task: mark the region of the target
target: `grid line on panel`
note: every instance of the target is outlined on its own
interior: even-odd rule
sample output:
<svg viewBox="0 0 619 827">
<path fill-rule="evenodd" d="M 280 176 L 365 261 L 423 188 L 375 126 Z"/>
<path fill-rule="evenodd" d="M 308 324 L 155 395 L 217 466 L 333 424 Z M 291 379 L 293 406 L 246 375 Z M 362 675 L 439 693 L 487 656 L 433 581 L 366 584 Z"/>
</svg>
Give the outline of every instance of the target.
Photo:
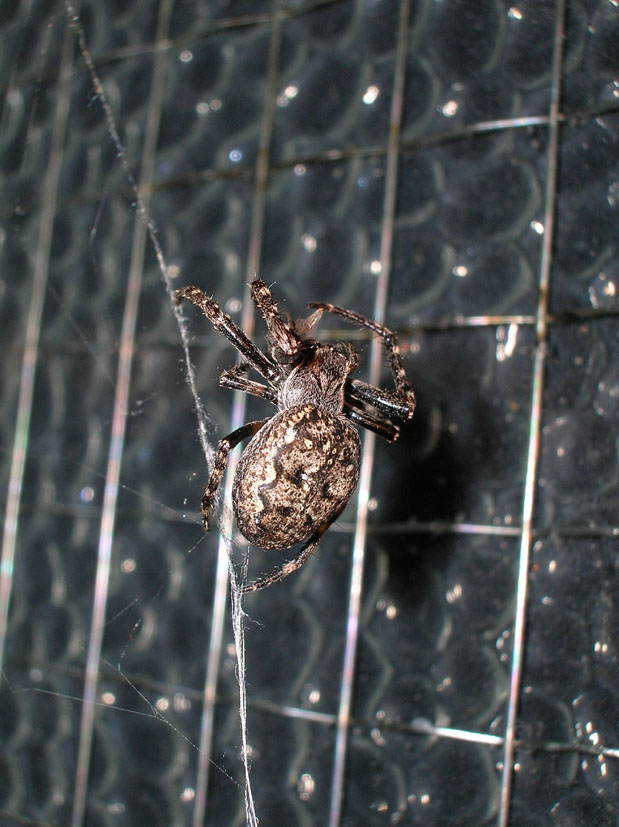
<svg viewBox="0 0 619 827">
<path fill-rule="evenodd" d="M 148 202 L 144 202 L 141 209 L 135 214 L 130 264 L 120 340 L 112 422 L 97 554 L 97 562 L 91 626 L 88 645 L 72 815 L 72 827 L 79 827 L 84 823 L 88 797 L 88 784 L 94 733 L 97 684 L 105 620 L 120 477 L 125 441 L 132 364 L 135 347 L 135 332 L 142 284 L 146 245 L 149 230 L 145 210 Z M 147 112 L 147 126 L 142 157 L 138 193 L 147 192 L 154 173 L 156 145 L 163 95 L 165 65 L 167 60 L 165 54 L 156 51 Z M 158 10 L 157 42 L 165 41 L 174 0 L 163 0 Z"/>
<path fill-rule="evenodd" d="M 67 25 L 64 31 L 56 107 L 54 111 L 49 159 L 43 187 L 42 204 L 34 264 L 31 299 L 28 311 L 19 388 L 14 440 L 11 452 L 11 462 L 2 540 L 0 575 L 0 670 L 2 667 L 13 579 L 19 515 L 30 431 L 37 361 L 39 356 L 39 347 L 42 316 L 48 277 L 54 220 L 57 208 L 64 141 L 69 113 L 72 70 L 73 33 Z"/>
<path fill-rule="evenodd" d="M 376 435 L 369 431 L 364 434 L 353 545 L 346 628 L 346 637 L 337 722 L 329 818 L 330 827 L 340 825 L 344 796 L 346 759 L 359 632 L 363 578 L 368 522 L 368 506 L 374 459 Z M 377 280 L 373 318 L 380 324 L 384 323 L 391 266 L 399 153 L 399 141 L 403 110 L 403 98 L 405 79 L 410 0 L 401 0 L 399 7 L 393 93 L 392 92 L 380 249 L 380 273 Z M 383 344 L 374 336 L 371 347 L 369 383 L 378 385 L 383 355 Z"/>
<path fill-rule="evenodd" d="M 554 237 L 559 139 L 560 98 L 562 86 L 563 52 L 566 6 L 565 0 L 557 0 L 554 40 L 545 197 L 544 235 L 540 266 L 538 303 L 536 325 L 536 346 L 534 356 L 526 472 L 522 512 L 522 532 L 520 542 L 516 603 L 513 633 L 514 637 L 501 785 L 499 827 L 508 827 L 510 815 L 516 735 L 524 656 L 526 615 L 528 600 L 528 585 L 535 496 L 539 458 L 547 340 L 547 316 L 549 301 L 549 289 Z"/>
<path fill-rule="evenodd" d="M 406 724 L 383 718 L 380 725 L 382 730 L 401 733 L 413 736 L 428 736 L 472 743 L 501 748 L 506 743 L 503 736 L 481 731 L 436 725 L 423 718 L 417 718 Z M 516 748 L 524 747 L 539 753 L 553 754 L 574 752 L 595 757 L 601 755 L 613 758 L 619 758 L 619 749 L 611 746 L 595 747 L 582 742 L 570 741 L 566 742 L 545 740 L 537 742 L 532 740 L 522 741 L 516 737 L 514 744 Z M 248 707 L 279 717 L 320 724 L 326 727 L 334 727 L 338 724 L 336 715 L 294 706 L 285 705 L 265 700 L 249 700 Z M 368 725 L 366 721 L 350 717 L 350 724 L 364 729 Z M 169 687 L 161 687 L 164 692 Z"/>
<path fill-rule="evenodd" d="M 208 784 L 211 760 L 217 682 L 220 668 L 227 600 L 229 565 L 228 537 L 232 535 L 232 514 L 230 508 L 224 508 L 218 548 L 209 648 L 203 695 L 196 794 L 192 821 L 195 827 L 203 824 L 207 808 Z M 254 192 L 246 274 L 247 284 L 256 278 L 260 268 L 266 204 L 266 192 L 269 170 L 269 154 L 272 134 L 282 32 L 282 16 L 279 0 L 274 0 L 270 19 L 271 31 L 267 62 L 266 85 L 261 117 L 258 150 L 255 169 Z M 238 619 L 238 626 L 233 619 L 237 652 L 237 668 L 239 680 L 242 736 L 246 782 L 245 794 L 248 823 L 254 823 L 253 806 L 247 761 L 244 671 L 244 648 L 240 594 L 232 593 L 233 609 Z M 231 429 L 236 430 L 246 419 L 247 395 L 238 391 L 234 395 L 231 416 Z M 249 337 L 253 333 L 255 320 L 253 304 L 246 287 L 240 326 Z M 234 454 L 229 458 L 224 489 L 224 503 L 230 502 L 238 456 Z"/>
</svg>

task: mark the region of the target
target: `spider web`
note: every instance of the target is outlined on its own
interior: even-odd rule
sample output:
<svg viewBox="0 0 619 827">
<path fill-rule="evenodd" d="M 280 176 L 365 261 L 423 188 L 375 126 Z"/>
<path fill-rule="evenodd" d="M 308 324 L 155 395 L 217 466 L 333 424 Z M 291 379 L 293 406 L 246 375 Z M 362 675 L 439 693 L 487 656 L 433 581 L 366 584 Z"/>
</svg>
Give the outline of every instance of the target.
<svg viewBox="0 0 619 827">
<path fill-rule="evenodd" d="M 213 468 L 214 451 L 208 436 L 213 432 L 214 424 L 198 394 L 195 370 L 190 357 L 190 346 L 187 322 L 173 296 L 175 287 L 159 241 L 155 223 L 150 214 L 140 186 L 134 179 L 127 156 L 127 152 L 121 141 L 114 116 L 101 81 L 87 47 L 84 30 L 78 15 L 69 0 L 65 0 L 68 14 L 76 31 L 80 50 L 91 76 L 95 94 L 103 109 L 110 136 L 116 148 L 120 161 L 136 200 L 136 210 L 150 238 L 177 323 L 181 338 L 188 382 L 193 399 L 198 425 L 200 441 L 209 473 Z M 241 754 L 244 770 L 245 798 L 247 824 L 253 827 L 258 824 L 250 781 L 250 763 L 247 732 L 247 697 L 245 651 L 245 632 L 241 590 L 244 580 L 238 581 L 231 548 L 231 512 L 228 508 L 224 511 L 221 538 L 228 562 L 231 592 L 231 615 L 237 662 L 236 672 L 239 690 L 239 707 L 241 742 Z M 100 655 L 96 651 L 93 655 L 98 662 Z M 145 155 L 150 154 L 145 148 Z"/>
<path fill-rule="evenodd" d="M 91 79 L 94 99 L 102 108 L 109 136 L 115 147 L 118 160 L 134 198 L 135 211 L 139 219 L 139 227 L 148 234 L 179 331 L 182 346 L 187 381 L 193 399 L 200 443 L 209 473 L 213 466 L 214 454 L 211 438 L 215 425 L 198 392 L 195 368 L 191 360 L 188 325 L 180 307 L 173 300 L 175 285 L 158 237 L 158 230 L 143 193 L 153 169 L 143 165 L 140 181 L 135 179 L 104 87 L 90 54 L 81 20 L 70 0 L 65 0 L 66 12 Z M 81 739 L 77 776 L 78 780 L 72 818 L 73 823 L 80 824 L 84 817 L 92 738 L 94 709 L 102 704 L 95 699 L 97 675 L 101 666 L 115 671 L 150 711 L 129 710 L 136 715 L 161 721 L 200 754 L 200 760 L 205 759 L 228 777 L 233 784 L 235 780 L 202 751 L 202 744 L 194 744 L 158 709 L 122 671 L 122 662 L 132 639 L 128 640 L 119 658 L 118 667 L 106 662 L 100 654 L 104 627 L 115 623 L 122 614 L 131 608 L 131 603 L 106 622 L 106 585 L 109 578 L 109 544 L 106 552 L 99 552 L 98 591 L 90 637 L 85 691 L 82 700 L 70 694 L 58 695 L 70 701 L 81 701 L 83 710 L 81 732 L 91 732 L 90 737 Z M 241 744 L 240 752 L 243 764 L 247 824 L 258 825 L 251 787 L 247 724 L 245 661 L 245 631 L 241 592 L 242 584 L 235 569 L 230 538 L 232 521 L 231 511 L 227 506 L 223 511 L 220 547 L 229 567 L 231 594 L 231 617 L 237 667 Z M 116 448 L 111 447 L 111 455 L 122 455 L 128 397 L 127 393 L 133 355 L 132 341 L 134 334 L 140 285 L 141 269 L 133 267 L 133 286 L 130 275 L 127 304 L 120 346 L 121 361 L 117 381 L 106 371 L 107 380 L 115 385 L 117 402 L 116 421 Z M 114 481 L 106 486 L 107 506 L 104 501 L 102 537 L 110 538 L 116 511 L 116 498 L 121 487 L 118 476 L 119 464 L 111 458 L 110 465 L 117 466 Z M 67 318 L 81 340 L 97 359 L 78 320 L 69 314 Z M 205 803 L 207 771 L 202 769 L 203 789 L 196 791 L 203 796 L 201 807 Z M 219 593 L 225 595 L 226 583 L 218 572 Z M 91 245 L 97 234 L 99 218 L 98 214 L 91 232 Z M 61 300 L 51 284 L 46 287 L 60 304 Z M 56 695 L 52 690 L 34 689 L 36 693 Z M 144 148 L 144 157 L 152 156 L 152 145 Z M 211 669 L 214 652 L 217 659 L 219 648 L 211 649 Z M 156 130 L 150 130 L 151 141 L 156 139 Z M 132 633 L 137 632 L 140 624 L 136 624 Z M 24 691 L 11 686 L 13 692 Z M 152 86 L 157 89 L 156 76 Z M 40 317 L 40 310 L 33 315 Z"/>
</svg>

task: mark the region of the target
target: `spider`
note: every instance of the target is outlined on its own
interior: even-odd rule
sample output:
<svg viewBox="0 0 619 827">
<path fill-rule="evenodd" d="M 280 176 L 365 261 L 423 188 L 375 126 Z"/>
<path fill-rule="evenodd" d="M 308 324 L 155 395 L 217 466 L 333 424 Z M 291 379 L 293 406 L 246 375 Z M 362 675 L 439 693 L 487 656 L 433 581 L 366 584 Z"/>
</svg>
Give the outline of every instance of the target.
<svg viewBox="0 0 619 827">
<path fill-rule="evenodd" d="M 289 322 L 281 315 L 266 283 L 256 278 L 250 285 L 253 301 L 267 323 L 268 352 L 259 349 L 211 297 L 195 286 L 186 286 L 175 292 L 175 302 L 189 299 L 238 350 L 243 360 L 220 376 L 220 385 L 264 398 L 279 409 L 274 416 L 243 425 L 218 443 L 213 469 L 201 502 L 204 529 L 209 530 L 209 517 L 232 450 L 245 439 L 252 437 L 239 460 L 233 485 L 233 508 L 239 530 L 248 541 L 261 548 L 285 550 L 303 541 L 298 554 L 270 574 L 242 587 L 243 593 L 259 590 L 290 575 L 306 562 L 331 524 L 338 518 L 358 484 L 360 464 L 360 437 L 351 422 L 369 429 L 392 442 L 398 438 L 399 428 L 391 419 L 407 421 L 415 411 L 415 396 L 406 376 L 395 333 L 353 311 L 326 303 L 312 302 L 307 306 L 315 311 L 307 319 Z M 386 391 L 351 377 L 359 363 L 356 349 L 349 341 L 326 345 L 311 336 L 325 310 L 381 336 L 387 349 L 396 392 Z M 245 376 L 252 368 L 267 381 L 265 385 Z"/>
</svg>

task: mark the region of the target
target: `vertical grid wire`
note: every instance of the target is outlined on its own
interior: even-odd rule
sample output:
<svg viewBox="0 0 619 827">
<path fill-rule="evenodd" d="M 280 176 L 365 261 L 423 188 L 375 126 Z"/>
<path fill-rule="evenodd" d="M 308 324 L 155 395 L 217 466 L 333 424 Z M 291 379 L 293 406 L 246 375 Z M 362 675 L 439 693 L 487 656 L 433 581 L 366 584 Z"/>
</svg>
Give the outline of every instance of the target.
<svg viewBox="0 0 619 827">
<path fill-rule="evenodd" d="M 71 827 L 80 827 L 84 822 L 87 803 L 89 770 L 94 732 L 95 705 L 99 665 L 103 638 L 111 561 L 111 556 L 126 430 L 131 370 L 135 344 L 135 331 L 142 281 L 148 227 L 140 210 L 135 215 L 131 258 L 120 342 L 114 405 L 99 538 L 93 607 L 85 677 Z M 159 8 L 152 82 L 148 107 L 139 186 L 139 192 L 145 192 L 153 179 L 157 139 L 164 85 L 164 72 L 167 60 L 164 50 L 156 47 L 167 37 L 173 0 L 163 0 Z"/>
<path fill-rule="evenodd" d="M 218 548 L 211 630 L 203 698 L 203 709 L 201 721 L 196 795 L 192 824 L 196 827 L 203 824 L 207 810 L 208 781 L 211 761 L 216 691 L 221 660 L 230 559 L 227 539 L 232 533 L 232 511 L 224 507 Z M 269 154 L 272 134 L 281 41 L 281 16 L 279 0 L 274 0 L 271 15 L 271 33 L 267 63 L 267 75 L 255 171 L 255 184 L 246 274 L 247 282 L 254 280 L 259 270 L 262 247 L 266 204 L 266 192 L 269 169 Z M 246 419 L 246 394 L 235 391 L 230 428 L 235 431 Z M 240 327 L 251 337 L 255 321 L 253 304 L 246 288 Z M 237 454 L 229 459 L 225 483 L 223 503 L 230 503 L 235 470 L 238 460 Z M 246 775 L 246 802 L 250 794 L 247 763 L 244 755 Z M 246 724 L 241 714 L 242 740 L 246 740 Z M 241 684 L 241 705 L 243 708 L 244 688 Z M 244 675 L 239 671 L 239 683 L 244 682 Z"/>
<path fill-rule="evenodd" d="M 376 436 L 369 430 L 364 436 L 357 504 L 349 594 L 345 650 L 336 731 L 329 820 L 330 827 L 336 827 L 340 824 L 344 799 L 345 775 L 352 695 L 359 635 L 363 572 L 367 534 L 368 503 L 373 467 Z M 377 284 L 373 317 L 380 325 L 384 322 L 391 264 L 400 136 L 405 78 L 410 0 L 402 0 L 399 9 L 393 95 L 391 105 L 380 252 L 381 269 Z M 374 385 L 378 384 L 382 365 L 383 345 L 376 337 L 372 340 L 369 382 Z"/>
<path fill-rule="evenodd" d="M 547 344 L 547 318 L 549 303 L 549 288 L 554 236 L 559 138 L 560 101 L 562 82 L 564 29 L 565 21 L 565 0 L 557 0 L 549 123 L 549 141 L 547 155 L 547 172 L 545 194 L 544 236 L 540 266 L 538 303 L 536 319 L 536 346 L 534 358 L 527 462 L 522 513 L 522 531 L 520 545 L 510 686 L 504 750 L 499 819 L 499 827 L 508 827 L 510 813 L 516 732 L 524 653 L 524 641 L 528 591 L 529 568 L 539 453 Z"/>
<path fill-rule="evenodd" d="M 58 88 L 57 103 L 54 111 L 49 161 L 43 188 L 42 209 L 34 261 L 34 269 L 31 299 L 26 325 L 25 341 L 20 381 L 15 433 L 12 451 L 3 533 L 0 569 L 0 670 L 2 668 L 13 579 L 18 523 L 30 430 L 37 358 L 38 359 L 41 322 L 49 269 L 50 254 L 54 221 L 56 210 L 65 136 L 69 111 L 74 33 L 67 24 L 64 33 Z"/>
</svg>

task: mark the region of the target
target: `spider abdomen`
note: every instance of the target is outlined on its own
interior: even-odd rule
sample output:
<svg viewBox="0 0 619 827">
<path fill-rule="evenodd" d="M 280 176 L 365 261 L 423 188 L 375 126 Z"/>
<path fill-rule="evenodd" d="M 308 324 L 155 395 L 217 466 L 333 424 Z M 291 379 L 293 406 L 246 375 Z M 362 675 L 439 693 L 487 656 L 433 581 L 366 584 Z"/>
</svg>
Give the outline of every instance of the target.
<svg viewBox="0 0 619 827">
<path fill-rule="evenodd" d="M 357 432 L 346 419 L 313 404 L 305 404 L 280 411 L 254 435 L 243 452 L 236 471 L 233 489 L 233 503 L 239 530 L 251 542 L 264 549 L 285 549 L 308 538 L 320 527 L 334 519 L 346 505 L 358 482 L 360 461 L 360 440 Z"/>
</svg>

